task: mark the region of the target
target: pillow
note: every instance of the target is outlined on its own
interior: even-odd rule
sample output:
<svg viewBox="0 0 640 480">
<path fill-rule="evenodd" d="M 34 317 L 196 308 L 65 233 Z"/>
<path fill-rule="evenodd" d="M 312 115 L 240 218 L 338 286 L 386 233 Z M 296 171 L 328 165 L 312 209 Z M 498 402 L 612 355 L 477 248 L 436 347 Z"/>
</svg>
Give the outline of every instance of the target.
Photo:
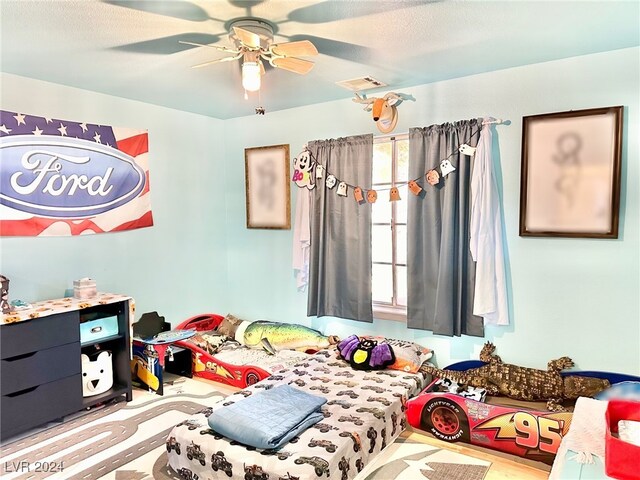
<svg viewBox="0 0 640 480">
<path fill-rule="evenodd" d="M 380 336 L 367 337 L 381 342 L 384 341 L 392 347 L 396 359 L 394 363 L 385 368 L 411 373 L 417 373 L 422 364 L 433 356 L 433 351 L 410 341 L 388 338 Z"/>
<path fill-rule="evenodd" d="M 229 337 L 216 331 L 208 331 L 204 332 L 199 332 L 188 340 L 190 342 L 201 348 L 209 354 L 212 355 L 218 352 L 223 344 L 229 339 Z"/>
<path fill-rule="evenodd" d="M 227 315 L 218 326 L 216 330 L 220 333 L 227 336 L 231 338 L 235 338 L 235 333 L 238 327 L 244 320 L 238 318 L 231 314 L 227 314 Z"/>
<path fill-rule="evenodd" d="M 640 401 L 640 382 L 634 381 L 624 381 L 612 385 L 605 390 L 595 395 L 594 398 L 607 401 L 612 400 L 631 400 Z"/>
</svg>

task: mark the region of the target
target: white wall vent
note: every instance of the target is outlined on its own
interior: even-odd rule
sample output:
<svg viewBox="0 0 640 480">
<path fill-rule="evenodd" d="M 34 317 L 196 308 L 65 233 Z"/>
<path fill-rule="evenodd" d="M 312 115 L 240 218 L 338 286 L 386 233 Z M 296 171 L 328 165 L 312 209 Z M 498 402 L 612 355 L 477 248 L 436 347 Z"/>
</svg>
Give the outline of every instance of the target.
<svg viewBox="0 0 640 480">
<path fill-rule="evenodd" d="M 370 76 L 366 76 L 364 77 L 358 78 L 336 82 L 336 84 L 351 91 L 358 92 L 371 89 L 388 86 L 387 84 L 377 80 Z"/>
</svg>

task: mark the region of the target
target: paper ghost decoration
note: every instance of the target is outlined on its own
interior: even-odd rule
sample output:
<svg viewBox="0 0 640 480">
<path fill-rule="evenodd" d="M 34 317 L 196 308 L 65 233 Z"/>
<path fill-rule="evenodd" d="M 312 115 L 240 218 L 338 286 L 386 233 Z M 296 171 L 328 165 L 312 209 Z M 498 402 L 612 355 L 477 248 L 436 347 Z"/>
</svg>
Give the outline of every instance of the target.
<svg viewBox="0 0 640 480">
<path fill-rule="evenodd" d="M 323 178 L 324 173 L 324 169 L 323 165 L 317 164 L 316 165 L 315 175 L 316 179 L 320 179 Z"/>
<path fill-rule="evenodd" d="M 390 201 L 396 201 L 401 200 L 397 187 L 392 187 L 390 190 Z"/>
<path fill-rule="evenodd" d="M 336 185 L 337 181 L 336 177 L 333 175 L 328 175 L 326 181 L 326 187 L 330 189 L 331 189 Z"/>
<path fill-rule="evenodd" d="M 374 190 L 369 190 L 367 193 L 367 201 L 372 204 L 376 202 L 377 198 L 377 192 Z"/>
<path fill-rule="evenodd" d="M 465 143 L 466 144 L 462 144 L 459 148 L 459 152 L 464 155 L 471 156 L 475 155 L 476 148 L 472 147 Z"/>
<path fill-rule="evenodd" d="M 307 150 L 305 150 L 296 157 L 295 156 L 293 164 L 294 168 L 293 180 L 299 188 L 307 188 L 310 190 L 315 187 L 311 180 L 311 173 L 315 164 L 311 159 L 311 153 Z"/>
<path fill-rule="evenodd" d="M 419 196 L 422 191 L 423 190 L 416 181 L 412 180 L 413 181 L 410 181 L 408 185 L 409 189 L 414 195 Z"/>
<path fill-rule="evenodd" d="M 95 361 L 91 361 L 89 357 L 85 354 L 81 354 L 82 372 L 82 379 L 83 397 L 87 397 L 103 393 L 110 389 L 113 385 L 113 377 L 112 356 L 111 352 L 105 350 L 98 355 Z"/>
<path fill-rule="evenodd" d="M 354 190 L 354 197 L 357 203 L 363 203 L 364 201 L 363 193 L 361 187 L 356 187 Z"/>
<path fill-rule="evenodd" d="M 337 189 L 337 195 L 346 197 L 347 195 L 347 184 L 344 182 L 340 182 Z"/>
<path fill-rule="evenodd" d="M 426 174 L 426 179 L 427 181 L 430 185 L 434 186 L 438 184 L 440 180 L 440 176 L 436 170 L 431 170 Z"/>
<path fill-rule="evenodd" d="M 443 177 L 445 177 L 450 173 L 456 170 L 454 166 L 452 165 L 450 161 L 445 159 L 440 163 L 440 167 L 441 171 Z"/>
</svg>

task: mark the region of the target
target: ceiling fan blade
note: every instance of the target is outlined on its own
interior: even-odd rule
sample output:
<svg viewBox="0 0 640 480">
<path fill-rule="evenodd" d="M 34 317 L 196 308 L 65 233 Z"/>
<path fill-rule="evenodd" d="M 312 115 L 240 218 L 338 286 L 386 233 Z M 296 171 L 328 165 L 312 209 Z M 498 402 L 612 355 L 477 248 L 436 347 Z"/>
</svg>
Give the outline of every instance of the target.
<svg viewBox="0 0 640 480">
<path fill-rule="evenodd" d="M 288 38 L 294 42 L 308 40 L 318 47 L 322 54 L 357 62 L 360 63 L 366 63 L 375 58 L 375 51 L 368 47 L 350 43 L 309 35 L 295 35 Z"/>
<path fill-rule="evenodd" d="M 224 57 L 219 59 L 218 59 L 206 62 L 200 64 L 194 65 L 190 68 L 199 68 L 218 63 L 228 62 L 233 61 L 239 59 L 241 55 L 237 56 Z"/>
<path fill-rule="evenodd" d="M 308 40 L 300 40 L 302 41 L 297 41 L 279 44 L 275 44 L 271 45 L 270 50 L 277 55 L 298 57 L 301 56 L 313 56 L 318 54 L 318 51 L 312 42 Z"/>
<path fill-rule="evenodd" d="M 112 47 L 112 49 L 122 51 L 138 53 L 155 54 L 172 54 L 183 51 L 189 48 L 193 48 L 192 44 L 207 44 L 219 42 L 220 36 L 216 35 L 197 33 L 185 33 L 133 43 Z"/>
<path fill-rule="evenodd" d="M 250 48 L 260 48 L 260 36 L 248 30 L 238 27 L 233 26 L 233 29 L 236 35 L 241 41 L 245 45 Z"/>
<path fill-rule="evenodd" d="M 232 49 L 224 46 L 212 45 L 198 43 L 186 41 L 178 41 L 178 43 L 186 45 L 189 45 L 199 47 L 203 47 L 212 48 L 217 50 L 234 54 L 236 54 L 240 53 L 240 51 L 236 49 Z"/>
<path fill-rule="evenodd" d="M 305 74 L 309 72 L 314 66 L 314 62 L 309 61 L 293 57 L 287 57 L 283 58 L 275 58 L 270 60 L 271 65 L 275 67 L 283 69 L 294 73 L 301 74 Z"/>
<path fill-rule="evenodd" d="M 210 18 L 207 12 L 196 4 L 186 1 L 182 2 L 170 1 L 126 0 L 102 0 L 107 4 L 124 7 L 136 10 L 192 21 L 197 21 L 197 22 L 209 20 Z"/>
<path fill-rule="evenodd" d="M 350 18 L 355 18 L 405 8 L 426 4 L 424 0 L 390 1 L 370 1 L 348 2 L 340 0 L 329 0 L 299 8 L 290 12 L 287 17 L 287 20 L 297 22 L 311 24 L 316 24 L 330 22 Z"/>
<path fill-rule="evenodd" d="M 230 4 L 236 7 L 241 8 L 249 9 L 260 4 L 264 2 L 266 0 L 227 0 Z"/>
</svg>

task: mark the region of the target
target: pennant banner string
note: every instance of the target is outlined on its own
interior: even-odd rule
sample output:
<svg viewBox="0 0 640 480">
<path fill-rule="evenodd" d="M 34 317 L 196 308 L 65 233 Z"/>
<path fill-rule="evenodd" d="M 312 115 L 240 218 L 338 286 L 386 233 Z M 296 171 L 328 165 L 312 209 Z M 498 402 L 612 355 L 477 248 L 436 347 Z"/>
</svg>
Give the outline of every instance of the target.
<svg viewBox="0 0 640 480">
<path fill-rule="evenodd" d="M 458 147 L 450 154 L 446 157 L 439 160 L 438 163 L 439 165 L 451 158 L 457 153 L 465 154 L 471 156 L 475 151 L 475 147 L 471 147 L 466 143 L 481 129 L 477 129 L 470 134 L 468 140 L 458 145 Z M 322 172 L 328 177 L 331 176 L 336 178 L 336 183 L 342 184 L 353 189 L 359 188 L 363 191 L 367 191 L 365 188 L 342 181 L 338 180 L 332 173 L 328 171 L 326 167 L 318 162 L 314 155 L 309 149 L 305 150 L 315 164 L 316 168 L 321 167 Z M 383 191 L 389 191 L 400 186 L 408 185 L 412 183 L 418 184 L 424 178 L 438 166 L 436 166 L 419 177 L 409 180 L 395 183 L 390 187 L 375 189 L 368 189 L 368 190 Z M 443 176 L 456 169 L 452 165 L 450 170 L 443 174 Z M 437 180 L 434 184 L 438 184 Z M 322 178 L 317 176 L 316 176 L 316 178 Z"/>
</svg>

